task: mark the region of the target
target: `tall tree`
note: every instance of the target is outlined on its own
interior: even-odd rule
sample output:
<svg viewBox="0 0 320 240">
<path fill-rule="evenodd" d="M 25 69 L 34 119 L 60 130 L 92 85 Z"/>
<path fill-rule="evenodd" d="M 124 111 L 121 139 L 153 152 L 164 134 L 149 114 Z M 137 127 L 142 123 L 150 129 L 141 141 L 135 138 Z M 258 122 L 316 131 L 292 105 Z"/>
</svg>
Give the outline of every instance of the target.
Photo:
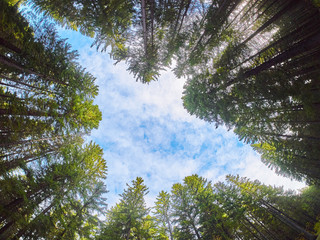
<svg viewBox="0 0 320 240">
<path fill-rule="evenodd" d="M 53 25 L 44 20 L 29 25 L 21 14 L 17 12 L 16 8 L 1 0 L 1 13 L 2 17 L 0 27 L 1 36 L 0 47 L 0 115 L 1 127 L 0 136 L 1 166 L 4 166 L 2 172 L 14 169 L 21 164 L 30 162 L 52 153 L 56 153 L 63 144 L 70 139 L 75 139 L 97 127 L 101 118 L 101 113 L 96 105 L 93 105 L 93 99 L 97 95 L 98 87 L 94 84 L 95 78 L 76 63 L 77 53 L 70 50 L 71 46 L 58 37 Z"/>
<path fill-rule="evenodd" d="M 319 134 L 320 128 L 319 115 L 319 78 L 318 67 L 319 51 L 318 47 L 320 42 L 319 33 L 320 16 L 317 8 L 307 1 L 261 1 L 251 1 L 247 5 L 239 4 L 232 11 L 229 16 L 224 16 L 221 33 L 215 30 L 208 41 L 213 43 L 200 49 L 198 55 L 191 54 L 186 56 L 181 56 L 182 61 L 178 61 L 177 71 L 188 78 L 185 88 L 183 99 L 185 108 L 191 113 L 218 126 L 224 124 L 229 128 L 233 128 L 239 139 L 252 144 L 263 154 L 263 161 L 270 166 L 276 168 L 279 174 L 314 183 L 319 183 L 319 155 L 320 143 Z M 222 5 L 217 8 L 224 12 Z"/>
<path fill-rule="evenodd" d="M 103 205 L 101 197 L 105 191 L 103 182 L 106 172 L 106 165 L 101 147 L 91 142 L 84 146 L 82 136 L 98 126 L 101 117 L 101 113 L 93 101 L 98 92 L 94 77 L 76 63 L 77 53 L 70 50 L 71 46 L 58 37 L 53 25 L 45 19 L 30 18 L 28 22 L 17 10 L 17 5 L 11 1 L 0 1 L 0 123 L 0 176 L 1 182 L 0 193 L 0 239 L 38 239 L 42 238 L 51 239 L 75 239 L 79 237 L 93 238 L 99 220 L 95 215 Z"/>
<path fill-rule="evenodd" d="M 58 211 L 60 206 L 67 202 L 71 202 L 69 208 L 76 204 L 80 204 L 88 199 L 89 203 L 83 203 L 80 214 L 73 216 L 73 210 L 69 213 L 73 222 L 78 221 L 82 210 L 86 210 L 90 207 L 99 207 L 96 203 L 99 199 L 104 190 L 101 181 L 105 178 L 106 170 L 105 160 L 102 157 L 102 149 L 95 144 L 91 143 L 83 147 L 79 144 L 69 145 L 65 146 L 61 152 L 61 156 L 53 159 L 47 159 L 47 162 L 38 162 L 37 166 L 25 167 L 25 175 L 16 176 L 9 174 L 5 174 L 1 190 L 2 195 L 1 202 L 0 220 L 1 222 L 0 237 L 11 239 L 16 235 L 21 236 L 25 234 L 34 234 L 33 231 L 37 230 L 33 217 L 40 212 L 39 219 L 48 214 L 54 216 L 54 211 Z M 50 228 L 49 227 L 46 232 L 42 234 L 50 234 Z M 62 233 L 55 232 L 57 236 L 68 230 L 63 230 Z M 63 224 L 60 218 L 57 224 Z M 92 190 L 92 186 L 98 186 Z M 56 225 L 55 229 L 59 228 Z"/>
<path fill-rule="evenodd" d="M 166 192 L 162 191 L 159 194 L 155 203 L 154 212 L 155 218 L 157 223 L 160 227 L 160 231 L 163 232 L 164 235 L 168 235 L 170 240 L 173 240 L 173 225 L 172 210 L 172 206 L 170 196 L 170 194 Z"/>
<path fill-rule="evenodd" d="M 154 221 L 150 218 L 146 218 L 149 212 L 149 208 L 147 208 L 145 202 L 144 197 L 148 192 L 148 188 L 144 185 L 142 177 L 138 177 L 132 181 L 132 185 L 127 184 L 127 189 L 119 196 L 121 197 L 120 202 L 110 209 L 107 213 L 106 228 L 102 232 L 100 239 L 151 239 L 151 236 L 148 234 L 147 229 L 144 228 L 145 222 Z"/>
</svg>

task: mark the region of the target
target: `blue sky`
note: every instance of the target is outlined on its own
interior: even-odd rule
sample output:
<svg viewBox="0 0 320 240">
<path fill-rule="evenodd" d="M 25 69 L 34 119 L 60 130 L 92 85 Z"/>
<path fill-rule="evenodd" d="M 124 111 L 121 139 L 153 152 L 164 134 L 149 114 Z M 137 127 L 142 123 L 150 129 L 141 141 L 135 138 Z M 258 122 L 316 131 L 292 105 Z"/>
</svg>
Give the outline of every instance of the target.
<svg viewBox="0 0 320 240">
<path fill-rule="evenodd" d="M 61 38 L 69 38 L 68 42 L 80 52 L 79 63 L 96 77 L 99 88 L 99 94 L 95 101 L 102 112 L 103 118 L 98 129 L 93 131 L 89 138 L 102 146 L 108 169 L 107 187 L 109 191 L 107 196 L 110 207 L 118 200 L 125 186 L 138 176 L 142 177 L 149 188 L 149 193 L 146 198 L 148 206 L 152 205 L 159 191 L 164 190 L 169 191 L 173 183 L 181 182 L 184 177 L 196 173 L 214 182 L 223 181 L 226 174 L 236 174 L 259 180 L 264 183 L 279 186 L 283 184 L 285 188 L 300 189 L 306 184 L 280 177 L 261 163 L 259 155 L 252 150 L 250 146 L 238 141 L 234 134 L 223 127 L 216 129 L 214 125 L 205 122 L 189 115 L 183 107 L 181 98 L 183 89 L 184 79 L 176 79 L 170 71 L 163 72 L 158 81 L 145 85 L 138 82 L 127 72 L 124 62 L 115 66 L 107 53 L 101 53 L 90 47 L 92 40 L 82 36 L 78 33 L 67 30 L 59 30 Z"/>
</svg>

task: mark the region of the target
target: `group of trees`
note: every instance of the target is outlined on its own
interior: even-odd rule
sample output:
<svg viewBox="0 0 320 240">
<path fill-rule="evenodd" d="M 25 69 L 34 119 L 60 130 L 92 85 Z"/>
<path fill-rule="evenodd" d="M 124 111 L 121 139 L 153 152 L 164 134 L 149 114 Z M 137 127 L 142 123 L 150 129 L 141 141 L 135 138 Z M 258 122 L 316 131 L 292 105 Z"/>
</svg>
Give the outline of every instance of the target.
<svg viewBox="0 0 320 240">
<path fill-rule="evenodd" d="M 193 25 L 193 19 L 204 14 L 207 5 L 201 1 L 183 0 L 177 0 L 173 1 L 167 0 L 87 0 L 66 1 L 62 0 L 25 0 L 41 12 L 43 11 L 52 17 L 63 25 L 73 29 L 79 29 L 80 32 L 91 37 L 95 36 L 95 40 L 94 45 L 103 51 L 110 47 L 110 54 L 113 59 L 117 61 L 125 60 L 128 64 L 128 70 L 133 73 L 137 80 L 147 83 L 158 78 L 160 69 L 170 66 L 172 58 L 175 53 L 181 46 L 187 33 L 184 31 L 185 25 Z"/>
<path fill-rule="evenodd" d="M 320 104 L 319 74 L 320 18 L 319 9 L 310 2 L 297 0 L 287 1 L 273 1 L 258 0 L 254 1 L 222 1 L 209 17 L 221 20 L 213 25 L 209 18 L 206 19 L 206 29 L 201 36 L 196 45 L 190 44 L 193 52 L 186 56 L 182 62 L 190 67 L 178 69 L 188 78 L 185 88 L 183 99 L 185 108 L 191 113 L 205 120 L 219 125 L 224 124 L 238 135 L 239 139 L 252 144 L 257 151 L 262 154 L 262 161 L 278 173 L 299 180 L 306 180 L 311 183 L 319 183 L 320 177 Z M 230 11 L 222 10 L 227 6 Z"/>
<path fill-rule="evenodd" d="M 320 198 L 319 188 L 320 176 L 320 71 L 320 14 L 316 1 L 302 0 L 221 0 L 211 1 L 185 0 L 24 0 L 0 0 L 0 235 L 0 239 L 91 239 L 97 237 L 101 239 L 290 239 L 294 236 L 301 239 L 314 239 L 320 225 L 317 221 Z M 98 92 L 94 77 L 77 63 L 77 53 L 57 34 L 52 21 L 40 15 L 18 13 L 18 5 L 24 1 L 40 12 L 49 15 L 63 25 L 95 38 L 97 49 L 108 50 L 115 61 L 127 61 L 129 70 L 140 82 L 147 83 L 158 78 L 160 71 L 175 62 L 174 74 L 187 78 L 183 99 L 185 108 L 200 118 L 233 129 L 240 139 L 252 144 L 255 149 L 262 154 L 262 160 L 280 174 L 315 184 L 298 195 L 229 175 L 225 183 L 213 184 L 197 175 L 186 177 L 183 184 L 174 184 L 171 193 L 161 191 L 152 210 L 146 207 L 144 197 L 148 191 L 141 178 L 137 178 L 121 195 L 121 202 L 107 211 L 106 223 L 102 224 L 97 215 L 106 206 L 102 196 L 105 192 L 106 165 L 101 147 L 92 142 L 84 144 L 83 136 L 99 125 L 101 113 L 93 101 Z"/>
<path fill-rule="evenodd" d="M 197 175 L 193 175 L 185 178 L 183 182 L 174 184 L 170 193 L 161 190 L 152 209 L 146 207 L 144 197 L 147 193 L 147 188 L 143 183 L 143 179 L 139 178 L 133 181 L 121 195 L 120 203 L 110 209 L 106 216 L 106 225 L 103 229 L 98 239 L 176 239 L 268 239 L 315 239 L 315 232 L 318 227 L 317 220 L 319 212 L 320 190 L 317 186 L 312 186 L 305 189 L 299 194 L 279 188 L 264 185 L 259 182 L 233 176 L 227 176 L 226 181 L 214 184 Z"/>
<path fill-rule="evenodd" d="M 262 161 L 278 173 L 285 176 L 314 183 L 319 182 L 320 131 L 319 78 L 320 15 L 317 1 L 291 0 L 270 1 L 266 0 L 228 0 L 206 1 L 184 0 L 136 0 L 122 1 L 106 0 L 102 1 L 94 0 L 58 1 L 54 0 L 28 0 L 35 8 L 53 17 L 64 26 L 79 30 L 84 34 L 95 37 L 95 44 L 98 49 L 105 50 L 109 47 L 111 56 L 117 61 L 125 60 L 128 64 L 128 70 L 133 73 L 137 80 L 147 83 L 158 78 L 160 70 L 170 66 L 175 59 L 174 73 L 179 77 L 183 76 L 187 78 L 183 97 L 184 105 L 188 112 L 217 125 L 225 124 L 228 128 L 233 129 L 240 139 L 252 144 L 257 151 L 262 154 Z"/>
<path fill-rule="evenodd" d="M 70 50 L 71 46 L 58 36 L 52 23 L 45 19 L 34 15 L 29 17 L 29 21 L 19 13 L 17 7 L 10 2 L 0 0 L 0 146 L 0 239 L 73 239 L 79 237 L 91 238 L 99 226 L 98 211 L 103 210 L 105 204 L 101 196 L 106 192 L 104 180 L 106 176 L 106 165 L 101 147 L 92 142 L 84 144 L 83 136 L 98 126 L 101 119 L 101 113 L 97 106 L 92 103 L 98 92 L 94 77 L 83 69 L 76 61 L 77 53 Z"/>
</svg>

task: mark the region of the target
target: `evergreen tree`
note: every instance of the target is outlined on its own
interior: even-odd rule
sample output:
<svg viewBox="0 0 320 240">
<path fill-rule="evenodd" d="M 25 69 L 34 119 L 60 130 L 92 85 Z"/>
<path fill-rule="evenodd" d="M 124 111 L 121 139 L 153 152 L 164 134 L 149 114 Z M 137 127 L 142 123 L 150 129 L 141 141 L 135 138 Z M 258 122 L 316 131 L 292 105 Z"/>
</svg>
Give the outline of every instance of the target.
<svg viewBox="0 0 320 240">
<path fill-rule="evenodd" d="M 82 136 L 98 126 L 102 114 L 93 102 L 98 90 L 93 76 L 80 67 L 76 61 L 77 53 L 70 50 L 70 45 L 58 37 L 53 25 L 45 19 L 40 21 L 35 17 L 28 21 L 17 11 L 17 6 L 15 2 L 0 1 L 0 116 L 0 177 L 1 181 L 0 194 L 0 239 L 76 239 L 80 237 L 92 239 L 96 233 L 99 220 L 96 215 L 104 205 L 101 197 L 105 191 L 104 182 L 106 171 L 106 165 L 101 147 L 91 142 L 84 146 Z"/>
<path fill-rule="evenodd" d="M 80 217 L 91 208 L 99 210 L 101 194 L 105 192 L 103 185 L 101 181 L 105 178 L 106 170 L 105 162 L 102 156 L 102 149 L 98 146 L 92 143 L 88 144 L 84 148 L 79 144 L 65 146 L 61 152 L 61 156 L 51 159 L 47 159 L 47 162 L 42 161 L 31 167 L 24 167 L 25 173 L 17 176 L 13 174 L 5 174 L 1 187 L 1 201 L 0 218 L 1 222 L 0 235 L 3 238 L 12 239 L 23 236 L 30 237 L 34 234 L 50 234 L 51 228 L 54 227 L 53 230 L 56 237 L 61 234 L 60 239 L 66 234 L 68 224 L 64 222 L 71 218 L 70 222 L 74 223 L 81 220 Z M 50 218 L 49 227 L 40 233 L 34 233 L 34 231 L 38 231 L 36 221 L 43 218 Z M 65 203 L 71 213 L 68 213 L 66 209 L 57 217 L 63 217 L 63 219 L 56 219 L 56 214 Z M 55 220 L 58 225 L 62 224 L 63 229 L 59 234 L 58 230 L 61 226 L 50 226 Z M 80 209 L 78 214 L 74 215 L 73 208 Z M 87 218 L 81 221 L 91 221 Z M 78 230 L 82 225 L 77 225 Z M 39 213 L 39 217 L 33 218 L 38 215 Z"/>
<path fill-rule="evenodd" d="M 236 176 L 227 176 L 225 182 L 219 182 L 213 185 L 205 179 L 196 175 L 185 177 L 183 183 L 174 183 L 170 194 L 161 190 L 158 196 L 154 208 L 154 218 L 147 216 L 129 220 L 137 211 L 131 208 L 136 201 L 132 197 L 128 197 L 129 191 L 125 190 L 119 203 L 108 211 L 106 225 L 99 239 L 258 239 L 276 240 L 295 239 L 316 239 L 316 231 L 318 231 L 319 203 L 319 188 L 315 186 L 308 187 L 298 194 L 290 190 L 284 191 L 282 187 L 273 187 L 264 185 L 259 182 Z M 128 236 L 128 222 L 133 223 Z M 130 202 L 130 211 L 126 211 L 126 207 Z M 132 200 L 124 203 L 124 199 Z M 133 188 L 128 185 L 128 189 Z M 140 219 L 139 225 L 136 223 Z"/>
<path fill-rule="evenodd" d="M 173 240 L 173 226 L 172 207 L 171 198 L 169 193 L 162 191 L 159 194 L 155 203 L 154 211 L 155 219 L 157 223 L 157 224 L 160 228 L 160 230 L 164 236 L 170 236 L 169 240 Z"/>
<path fill-rule="evenodd" d="M 318 104 L 319 96 L 318 81 L 319 83 L 318 62 L 319 57 L 318 46 L 320 42 L 319 33 L 320 16 L 317 8 L 307 1 L 264 1 L 252 1 L 247 5 L 238 5 L 229 16 L 224 16 L 221 33 L 215 30 L 208 41 L 213 43 L 200 49 L 199 53 L 180 57 L 185 61 L 178 61 L 177 71 L 188 78 L 185 88 L 183 99 L 185 108 L 191 113 L 218 126 L 224 124 L 229 128 L 233 128 L 240 140 L 254 144 L 255 149 L 262 153 L 263 161 L 268 165 L 277 169 L 277 173 L 301 180 L 306 180 L 311 183 L 319 183 L 319 151 L 320 147 L 319 130 L 320 125 L 319 120 L 320 114 Z M 217 8 L 226 13 L 222 6 Z"/>
<path fill-rule="evenodd" d="M 149 210 L 146 206 L 145 202 L 144 197 L 148 192 L 148 188 L 144 185 L 142 177 L 138 177 L 132 181 L 132 185 L 127 184 L 127 188 L 120 196 L 121 198 L 119 203 L 118 203 L 107 212 L 106 228 L 102 230 L 102 233 L 99 239 L 152 239 L 145 226 L 149 221 L 153 221 L 152 219 L 147 217 Z"/>
</svg>

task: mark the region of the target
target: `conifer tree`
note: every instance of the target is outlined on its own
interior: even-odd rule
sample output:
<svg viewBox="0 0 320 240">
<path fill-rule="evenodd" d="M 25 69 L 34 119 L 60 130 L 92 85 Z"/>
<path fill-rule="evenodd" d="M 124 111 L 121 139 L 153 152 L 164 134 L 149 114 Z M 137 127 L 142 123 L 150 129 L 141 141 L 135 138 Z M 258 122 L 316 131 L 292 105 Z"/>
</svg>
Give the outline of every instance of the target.
<svg viewBox="0 0 320 240">
<path fill-rule="evenodd" d="M 151 239 L 147 229 L 144 228 L 145 223 L 149 221 L 153 221 L 152 219 L 147 217 L 149 210 L 146 206 L 145 202 L 144 197 L 148 192 L 148 188 L 144 185 L 144 181 L 141 177 L 137 177 L 136 180 L 132 180 L 132 185 L 127 184 L 127 188 L 120 196 L 121 198 L 119 203 L 118 203 L 107 212 L 106 228 L 102 230 L 102 233 L 99 239 Z"/>
<path fill-rule="evenodd" d="M 0 193 L 0 239 L 75 239 L 79 237 L 94 238 L 99 220 L 96 215 L 104 205 L 101 198 L 105 190 L 103 181 L 106 174 L 106 165 L 101 147 L 91 142 L 83 146 L 83 135 L 98 127 L 101 117 L 101 113 L 93 101 L 98 92 L 94 77 L 83 69 L 76 61 L 77 53 L 70 50 L 71 46 L 59 38 L 53 25 L 45 19 L 39 21 L 36 17 L 26 20 L 17 10 L 17 5 L 11 1 L 0 1 L 0 120 L 0 176 L 1 182 Z"/>
<path fill-rule="evenodd" d="M 218 126 L 224 124 L 238 135 L 239 139 L 252 144 L 262 155 L 263 161 L 272 168 L 276 168 L 277 173 L 301 180 L 306 180 L 311 183 L 319 183 L 319 151 L 320 147 L 319 130 L 319 90 L 317 86 L 319 81 L 318 64 L 319 55 L 318 46 L 320 42 L 319 33 L 320 16 L 317 8 L 307 1 L 264 1 L 252 1 L 247 5 L 239 4 L 229 16 L 223 17 L 224 21 L 220 31 L 214 31 L 208 41 L 213 43 L 200 49 L 198 54 L 192 54 L 180 57 L 185 61 L 177 61 L 177 71 L 188 78 L 185 88 L 183 99 L 185 108 L 191 113 Z M 221 5 L 215 14 L 220 13 L 219 9 L 225 13 Z M 183 66 L 192 66 L 187 68 Z"/>
</svg>

